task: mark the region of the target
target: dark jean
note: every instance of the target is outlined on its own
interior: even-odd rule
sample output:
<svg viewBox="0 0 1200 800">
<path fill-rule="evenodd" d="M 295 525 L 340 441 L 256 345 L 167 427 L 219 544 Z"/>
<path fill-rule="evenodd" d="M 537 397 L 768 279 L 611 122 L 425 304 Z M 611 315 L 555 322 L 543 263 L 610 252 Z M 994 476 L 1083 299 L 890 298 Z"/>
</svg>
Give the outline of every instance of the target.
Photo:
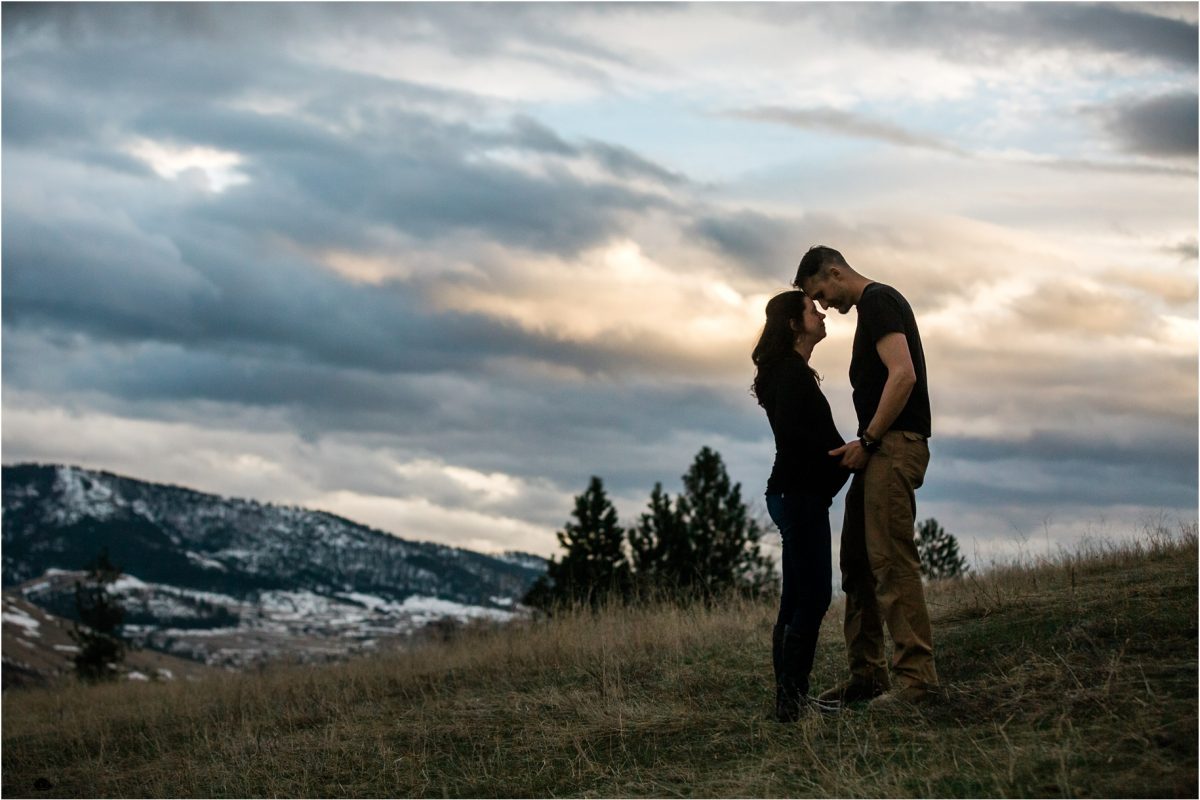
<svg viewBox="0 0 1200 800">
<path fill-rule="evenodd" d="M 821 622 L 830 605 L 832 597 L 831 535 L 829 519 L 830 499 L 811 495 L 787 493 L 766 495 L 768 512 L 780 531 L 782 542 L 781 564 L 783 583 L 777 625 L 785 625 L 804 642 L 805 656 L 802 660 L 811 666 Z"/>
</svg>

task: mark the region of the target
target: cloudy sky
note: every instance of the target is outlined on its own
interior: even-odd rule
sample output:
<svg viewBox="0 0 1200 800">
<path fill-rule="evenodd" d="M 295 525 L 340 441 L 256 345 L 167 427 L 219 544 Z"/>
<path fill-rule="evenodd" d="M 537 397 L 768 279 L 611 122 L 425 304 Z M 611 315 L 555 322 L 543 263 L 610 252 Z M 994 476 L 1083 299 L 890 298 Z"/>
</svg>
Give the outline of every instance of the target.
<svg viewBox="0 0 1200 800">
<path fill-rule="evenodd" d="M 507 4 L 4 5 L 3 10 L 3 462 L 67 462 L 229 495 L 326 509 L 401 535 L 488 550 L 556 551 L 554 534 L 592 474 L 603 477 L 625 522 L 643 510 L 656 480 L 671 492 L 701 446 L 716 447 L 758 511 L 774 453 L 769 427 L 747 390 L 765 300 L 786 287 L 805 248 L 818 242 L 839 248 L 860 272 L 901 289 L 916 309 L 928 358 L 934 419 L 933 457 L 917 516 L 936 516 L 975 561 L 1133 531 L 1152 519 L 1194 521 L 1197 507 L 1197 27 L 1196 4 Z M 855 317 L 833 315 L 814 358 L 844 437 L 855 433 L 846 375 Z"/>
</svg>

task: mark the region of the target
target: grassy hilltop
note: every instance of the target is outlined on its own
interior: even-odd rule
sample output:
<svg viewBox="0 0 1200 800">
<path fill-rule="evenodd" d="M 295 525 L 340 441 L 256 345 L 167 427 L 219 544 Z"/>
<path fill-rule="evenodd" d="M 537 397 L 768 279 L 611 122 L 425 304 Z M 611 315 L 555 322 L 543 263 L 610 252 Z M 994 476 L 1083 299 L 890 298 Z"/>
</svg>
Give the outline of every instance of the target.
<svg viewBox="0 0 1200 800">
<path fill-rule="evenodd" d="M 892 712 L 857 710 L 786 726 L 769 721 L 771 605 L 733 601 L 712 609 L 616 609 L 500 631 L 470 631 L 447 643 L 325 667 L 281 667 L 258 674 L 232 674 L 198 683 L 111 685 L 11 692 L 3 700 L 3 793 L 5 797 L 72 796 L 475 796 L 1182 796 L 1197 795 L 1197 543 L 1194 525 L 1178 536 L 1148 535 L 1136 544 L 1097 545 L 1048 561 L 1001 567 L 964 581 L 933 584 L 928 591 L 940 671 L 950 699 L 938 708 Z M 827 688 L 845 672 L 837 602 L 823 628 L 813 684 Z"/>
</svg>

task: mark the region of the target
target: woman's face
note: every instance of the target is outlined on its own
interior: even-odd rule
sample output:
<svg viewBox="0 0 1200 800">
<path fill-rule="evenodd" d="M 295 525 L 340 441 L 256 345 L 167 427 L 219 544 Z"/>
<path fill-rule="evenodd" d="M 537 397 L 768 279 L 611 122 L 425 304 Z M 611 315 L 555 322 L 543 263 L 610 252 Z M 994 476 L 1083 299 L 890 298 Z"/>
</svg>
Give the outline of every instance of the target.
<svg viewBox="0 0 1200 800">
<path fill-rule="evenodd" d="M 800 334 L 806 337 L 815 344 L 826 337 L 825 322 L 826 315 L 817 309 L 816 305 L 807 295 L 804 299 L 804 310 L 801 325 Z"/>
</svg>

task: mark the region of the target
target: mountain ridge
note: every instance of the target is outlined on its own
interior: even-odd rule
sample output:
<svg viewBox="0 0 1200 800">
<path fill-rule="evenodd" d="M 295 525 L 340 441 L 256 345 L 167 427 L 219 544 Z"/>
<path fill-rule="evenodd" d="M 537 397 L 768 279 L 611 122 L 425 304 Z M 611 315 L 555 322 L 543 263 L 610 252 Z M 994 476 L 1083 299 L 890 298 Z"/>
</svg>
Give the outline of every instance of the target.
<svg viewBox="0 0 1200 800">
<path fill-rule="evenodd" d="M 83 571 L 103 548 L 126 577 L 118 591 L 129 612 L 127 629 L 144 645 L 211 661 L 214 648 L 205 645 L 215 631 L 271 634 L 280 644 L 288 635 L 367 642 L 394 632 L 407 632 L 440 618 L 508 620 L 519 611 L 519 600 L 545 568 L 545 560 L 520 551 L 495 556 L 441 544 L 405 539 L 328 512 L 229 497 L 70 465 L 27 463 L 3 466 L 3 584 L 6 591 L 17 586 L 22 597 L 63 618 L 75 617 L 72 582 L 59 574 Z"/>
</svg>

